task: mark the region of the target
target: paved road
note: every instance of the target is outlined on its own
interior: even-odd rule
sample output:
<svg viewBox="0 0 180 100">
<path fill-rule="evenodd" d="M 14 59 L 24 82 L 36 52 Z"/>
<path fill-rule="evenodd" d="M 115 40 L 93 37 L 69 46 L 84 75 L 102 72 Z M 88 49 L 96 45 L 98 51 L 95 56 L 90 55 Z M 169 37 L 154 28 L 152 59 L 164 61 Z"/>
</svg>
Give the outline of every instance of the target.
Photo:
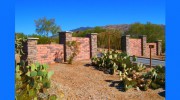
<svg viewBox="0 0 180 100">
<path fill-rule="evenodd" d="M 156 66 L 159 65 L 165 66 L 165 61 L 158 60 L 152 59 L 152 66 Z M 150 64 L 150 60 L 147 58 L 137 58 L 137 61 L 135 62 L 139 62 L 142 63 L 146 65 L 149 65 Z M 99 57 L 102 55 L 100 54 L 96 55 Z"/>
<path fill-rule="evenodd" d="M 156 66 L 159 65 L 165 66 L 165 61 L 157 60 L 152 59 L 152 66 Z M 140 62 L 146 65 L 149 65 L 150 61 L 150 59 L 146 58 L 137 58 L 137 61 L 135 62 Z"/>
</svg>

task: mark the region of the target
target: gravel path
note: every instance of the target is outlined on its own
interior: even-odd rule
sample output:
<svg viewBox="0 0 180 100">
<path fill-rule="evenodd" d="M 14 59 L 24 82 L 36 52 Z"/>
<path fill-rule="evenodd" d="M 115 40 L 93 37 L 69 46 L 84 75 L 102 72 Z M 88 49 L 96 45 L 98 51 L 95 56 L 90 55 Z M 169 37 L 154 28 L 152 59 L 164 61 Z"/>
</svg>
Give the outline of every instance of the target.
<svg viewBox="0 0 180 100">
<path fill-rule="evenodd" d="M 117 86 L 118 81 L 119 79 L 118 75 L 113 75 L 105 74 L 104 72 L 96 70 L 91 66 L 83 66 L 91 61 L 82 61 L 72 65 L 64 64 L 56 64 L 50 65 L 50 66 L 49 70 L 53 70 L 54 74 L 51 79 L 52 81 L 52 86 L 53 86 L 52 90 L 56 92 L 57 96 L 58 94 L 62 97 L 64 96 L 63 100 L 162 100 L 166 99 L 164 97 L 159 95 L 158 93 L 165 91 L 161 89 L 153 90 L 149 89 L 148 91 L 139 91 L 132 89 L 131 89 L 126 92 L 120 91 Z M 63 93 L 64 95 L 61 94 Z"/>
</svg>

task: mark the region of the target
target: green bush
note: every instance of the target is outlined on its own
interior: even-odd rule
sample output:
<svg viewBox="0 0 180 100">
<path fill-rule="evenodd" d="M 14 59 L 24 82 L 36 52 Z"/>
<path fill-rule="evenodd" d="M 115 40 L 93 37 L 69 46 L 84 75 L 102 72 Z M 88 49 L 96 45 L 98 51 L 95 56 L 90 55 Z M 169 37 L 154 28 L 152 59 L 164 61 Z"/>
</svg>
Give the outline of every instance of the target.
<svg viewBox="0 0 180 100">
<path fill-rule="evenodd" d="M 51 41 L 51 39 L 45 36 L 38 35 L 36 34 L 31 34 L 33 35 L 28 35 L 28 37 L 39 38 L 38 40 L 38 44 L 49 44 Z"/>
</svg>

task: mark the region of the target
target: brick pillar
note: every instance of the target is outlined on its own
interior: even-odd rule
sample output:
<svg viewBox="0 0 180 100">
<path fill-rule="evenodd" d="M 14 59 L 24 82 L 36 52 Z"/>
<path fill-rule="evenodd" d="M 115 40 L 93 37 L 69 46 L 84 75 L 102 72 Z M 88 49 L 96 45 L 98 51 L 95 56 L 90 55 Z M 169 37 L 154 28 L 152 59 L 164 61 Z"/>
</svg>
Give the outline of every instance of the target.
<svg viewBox="0 0 180 100">
<path fill-rule="evenodd" d="M 130 44 L 129 41 L 130 35 L 125 35 L 121 37 L 121 47 L 122 51 L 127 53 L 129 55 L 130 54 L 129 45 Z"/>
<path fill-rule="evenodd" d="M 60 39 L 59 44 L 63 44 L 64 48 L 64 61 L 66 62 L 71 54 L 71 50 L 70 49 L 66 44 L 67 41 L 72 41 L 72 33 L 70 32 L 64 31 L 66 32 L 59 32 L 59 41 Z"/>
<path fill-rule="evenodd" d="M 94 57 L 92 56 L 97 56 L 97 33 L 93 33 L 86 35 L 89 37 L 90 41 L 90 58 Z"/>
<path fill-rule="evenodd" d="M 37 40 L 40 38 L 28 38 L 27 43 L 27 50 L 28 56 L 27 54 L 28 65 L 32 64 L 30 63 L 35 63 L 37 60 L 37 50 L 36 46 L 37 44 Z"/>
<path fill-rule="evenodd" d="M 142 35 L 141 37 L 140 35 L 141 41 L 141 53 L 142 51 L 141 55 L 143 56 L 146 56 L 146 47 L 147 39 L 146 35 Z M 148 48 L 147 47 L 147 49 L 148 49 Z"/>
<path fill-rule="evenodd" d="M 156 43 L 157 48 L 156 52 L 158 53 L 156 53 L 158 56 L 161 55 L 162 51 L 162 40 L 157 40 Z"/>
</svg>

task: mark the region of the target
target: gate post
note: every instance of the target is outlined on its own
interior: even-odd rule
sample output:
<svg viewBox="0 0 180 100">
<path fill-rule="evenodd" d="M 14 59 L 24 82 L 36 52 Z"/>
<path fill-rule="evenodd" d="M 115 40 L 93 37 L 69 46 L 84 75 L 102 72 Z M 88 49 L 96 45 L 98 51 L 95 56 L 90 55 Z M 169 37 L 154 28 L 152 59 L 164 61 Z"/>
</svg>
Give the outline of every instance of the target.
<svg viewBox="0 0 180 100">
<path fill-rule="evenodd" d="M 72 41 L 72 33 L 68 31 L 63 31 L 65 32 L 58 32 L 59 34 L 59 44 L 63 44 L 64 50 L 64 61 L 66 62 L 71 54 L 71 50 L 70 49 L 66 44 L 67 41 Z"/>
<path fill-rule="evenodd" d="M 121 47 L 122 51 L 127 53 L 129 55 L 130 54 L 129 47 L 129 43 L 130 45 L 129 41 L 130 35 L 124 35 L 123 37 L 122 35 L 121 42 Z"/>
<path fill-rule="evenodd" d="M 91 33 L 86 35 L 89 37 L 90 41 L 90 58 L 95 57 L 93 56 L 97 56 L 97 33 Z"/>
<path fill-rule="evenodd" d="M 141 53 L 142 51 L 141 55 L 143 56 L 146 56 L 146 46 L 147 40 L 146 42 L 147 38 L 146 35 L 142 35 L 141 37 L 140 35 L 141 41 Z M 147 49 L 148 49 L 148 48 L 147 47 Z"/>
<path fill-rule="evenodd" d="M 40 38 L 28 38 L 27 43 L 27 51 L 28 65 L 32 64 L 30 63 L 35 63 L 37 60 L 37 56 L 36 58 L 37 54 L 37 49 L 36 44 L 37 46 L 37 40 Z"/>
<path fill-rule="evenodd" d="M 156 42 L 157 50 L 158 51 L 156 51 L 158 56 L 161 55 L 162 51 L 162 42 L 161 44 L 162 40 L 157 40 Z"/>
</svg>

